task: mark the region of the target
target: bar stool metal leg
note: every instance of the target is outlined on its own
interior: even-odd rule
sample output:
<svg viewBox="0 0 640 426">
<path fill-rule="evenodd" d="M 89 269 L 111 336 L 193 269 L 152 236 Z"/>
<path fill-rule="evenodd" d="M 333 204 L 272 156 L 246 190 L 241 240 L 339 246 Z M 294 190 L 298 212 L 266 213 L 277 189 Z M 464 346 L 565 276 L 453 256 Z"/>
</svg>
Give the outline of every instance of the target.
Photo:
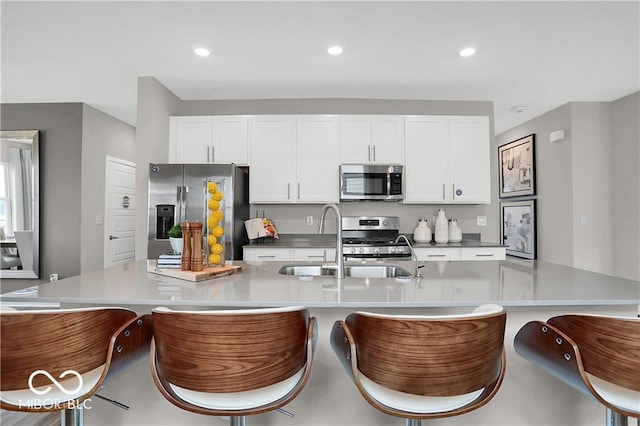
<svg viewBox="0 0 640 426">
<path fill-rule="evenodd" d="M 246 417 L 244 416 L 231 416 L 229 425 L 232 426 L 245 426 L 246 424 L 245 419 L 246 421 Z"/>
<path fill-rule="evenodd" d="M 84 412 L 83 407 L 84 406 L 80 405 L 73 409 L 66 409 L 61 411 L 61 426 L 84 426 Z"/>
<path fill-rule="evenodd" d="M 628 420 L 627 416 L 625 416 L 606 407 L 606 426 L 628 426 Z"/>
<path fill-rule="evenodd" d="M 422 426 L 422 420 L 420 419 L 405 419 L 405 426 Z"/>
</svg>

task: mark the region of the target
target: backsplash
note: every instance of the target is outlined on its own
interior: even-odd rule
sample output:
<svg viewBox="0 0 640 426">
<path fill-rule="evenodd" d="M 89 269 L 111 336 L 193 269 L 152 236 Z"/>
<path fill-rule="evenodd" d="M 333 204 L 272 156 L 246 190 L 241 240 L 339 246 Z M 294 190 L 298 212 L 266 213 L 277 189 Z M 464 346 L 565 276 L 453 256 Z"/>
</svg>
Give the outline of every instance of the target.
<svg viewBox="0 0 640 426">
<path fill-rule="evenodd" d="M 412 234 L 419 218 L 423 217 L 427 218 L 430 227 L 434 227 L 433 219 L 436 215 L 439 208 L 443 208 L 448 218 L 456 218 L 463 233 L 480 233 L 482 242 L 498 242 L 499 236 L 498 219 L 491 205 L 409 205 L 393 202 L 343 202 L 338 205 L 343 216 L 365 216 L 388 215 L 400 217 L 400 232 L 404 234 Z M 307 234 L 316 232 L 322 205 L 301 205 L 252 205 L 250 210 L 252 218 L 259 216 L 267 217 L 273 220 L 279 233 L 284 234 Z M 325 233 L 335 233 L 335 217 L 333 212 L 328 212 L 326 218 Z M 477 216 L 487 216 L 487 226 L 477 226 Z M 313 216 L 313 226 L 307 225 L 307 216 Z"/>
</svg>

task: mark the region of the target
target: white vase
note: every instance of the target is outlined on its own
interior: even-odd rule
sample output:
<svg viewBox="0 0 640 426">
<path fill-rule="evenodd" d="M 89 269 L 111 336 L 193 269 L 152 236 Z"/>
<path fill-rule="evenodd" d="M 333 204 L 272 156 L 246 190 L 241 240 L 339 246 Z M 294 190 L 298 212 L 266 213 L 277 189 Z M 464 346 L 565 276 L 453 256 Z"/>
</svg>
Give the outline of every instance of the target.
<svg viewBox="0 0 640 426">
<path fill-rule="evenodd" d="M 414 229 L 413 236 L 413 241 L 420 243 L 426 243 L 431 241 L 432 237 L 432 232 L 430 228 L 426 219 L 421 218 L 418 222 L 418 226 Z"/>
<path fill-rule="evenodd" d="M 461 242 L 462 240 L 462 232 L 457 223 L 457 219 L 452 219 L 448 226 L 449 226 L 449 242 Z"/>
<path fill-rule="evenodd" d="M 180 254 L 182 253 L 183 245 L 183 238 L 179 238 L 169 237 L 170 244 L 172 249 L 174 253 Z"/>
<path fill-rule="evenodd" d="M 448 222 L 447 218 L 443 209 L 442 208 L 438 210 L 438 215 L 436 219 L 435 232 L 435 243 L 448 243 L 449 239 Z"/>
</svg>

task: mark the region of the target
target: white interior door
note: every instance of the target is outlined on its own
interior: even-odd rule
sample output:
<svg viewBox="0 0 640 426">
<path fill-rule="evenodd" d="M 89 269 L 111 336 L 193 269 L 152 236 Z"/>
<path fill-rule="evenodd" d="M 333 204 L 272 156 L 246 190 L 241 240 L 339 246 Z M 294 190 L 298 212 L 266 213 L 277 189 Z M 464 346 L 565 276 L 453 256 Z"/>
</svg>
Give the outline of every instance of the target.
<svg viewBox="0 0 640 426">
<path fill-rule="evenodd" d="M 135 213 L 136 205 L 135 182 L 135 163 L 107 156 L 106 161 L 105 192 L 105 219 L 104 252 L 104 268 L 109 267 L 115 264 L 131 261 L 135 259 Z"/>
</svg>

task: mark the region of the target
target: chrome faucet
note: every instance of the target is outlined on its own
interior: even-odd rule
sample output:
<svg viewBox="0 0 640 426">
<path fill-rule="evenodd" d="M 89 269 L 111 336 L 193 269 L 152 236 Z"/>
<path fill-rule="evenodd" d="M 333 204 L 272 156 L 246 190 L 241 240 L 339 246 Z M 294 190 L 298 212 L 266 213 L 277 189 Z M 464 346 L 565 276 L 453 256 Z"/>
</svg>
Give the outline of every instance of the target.
<svg viewBox="0 0 640 426">
<path fill-rule="evenodd" d="M 421 278 L 422 276 L 421 271 L 420 269 L 425 266 L 423 265 L 419 265 L 419 262 L 418 257 L 414 249 L 409 241 L 405 235 L 401 234 L 396 237 L 395 242 L 396 243 L 400 242 L 398 241 L 402 239 L 403 239 L 409 247 L 413 258 L 414 258 L 416 263 L 415 270 L 415 278 Z"/>
<path fill-rule="evenodd" d="M 335 212 L 336 220 L 336 245 L 335 262 L 332 264 L 323 263 L 322 267 L 325 269 L 331 269 L 335 271 L 334 276 L 336 278 L 344 278 L 344 261 L 342 241 L 342 219 L 341 214 L 337 205 L 333 203 L 329 203 L 323 207 L 320 215 L 320 219 L 318 227 L 318 234 L 323 233 L 324 231 L 324 222 L 326 213 L 330 208 Z"/>
</svg>

